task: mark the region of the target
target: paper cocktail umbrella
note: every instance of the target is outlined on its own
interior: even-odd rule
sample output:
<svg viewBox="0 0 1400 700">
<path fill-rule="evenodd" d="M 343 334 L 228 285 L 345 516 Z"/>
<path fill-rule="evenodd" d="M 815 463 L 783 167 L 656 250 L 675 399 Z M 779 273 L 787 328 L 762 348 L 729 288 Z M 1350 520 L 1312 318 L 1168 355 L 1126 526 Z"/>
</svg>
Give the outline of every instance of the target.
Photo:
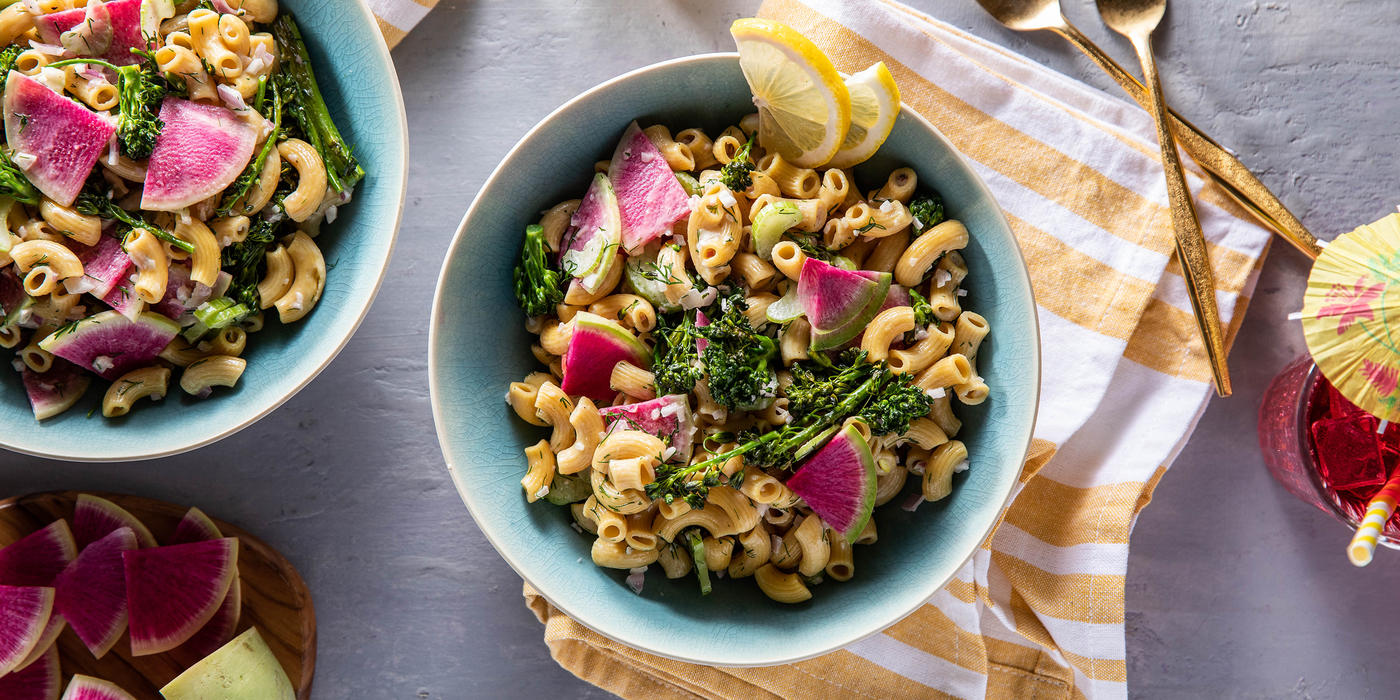
<svg viewBox="0 0 1400 700">
<path fill-rule="evenodd" d="M 1341 236 L 1326 247 L 1313 265 L 1304 299 L 1302 323 L 1308 349 L 1321 372 L 1334 387 L 1352 403 L 1383 420 L 1400 423 L 1400 311 L 1400 215 L 1394 214 Z"/>
</svg>

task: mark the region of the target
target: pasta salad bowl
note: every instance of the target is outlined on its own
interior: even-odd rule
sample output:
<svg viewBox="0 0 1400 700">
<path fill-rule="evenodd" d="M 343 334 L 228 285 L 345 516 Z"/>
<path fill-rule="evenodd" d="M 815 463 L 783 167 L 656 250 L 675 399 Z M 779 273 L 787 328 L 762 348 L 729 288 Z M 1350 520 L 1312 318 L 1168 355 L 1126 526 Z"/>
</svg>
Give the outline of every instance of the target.
<svg viewBox="0 0 1400 700">
<path fill-rule="evenodd" d="M 160 255 L 158 287 L 149 287 L 163 305 L 177 296 L 171 290 L 184 292 L 176 301 L 187 301 L 191 288 L 233 305 L 234 291 L 248 289 L 260 279 L 271 279 L 271 274 L 242 277 L 229 283 L 228 267 L 240 264 L 227 256 L 241 240 L 235 236 L 215 238 L 208 231 L 220 231 L 219 222 L 237 217 L 228 210 L 246 206 L 255 230 L 259 225 L 280 226 L 267 238 L 248 239 L 261 245 L 262 240 L 287 242 L 288 249 L 299 246 L 299 252 L 278 252 L 287 271 L 292 262 L 309 271 L 304 281 L 300 273 L 284 275 L 284 283 L 275 295 L 289 295 L 305 281 L 308 285 L 302 299 L 264 309 L 265 323 L 254 322 L 255 313 L 223 321 L 236 323 L 228 328 L 228 338 L 236 338 L 240 329 L 247 328 L 246 348 L 240 344 L 241 360 L 247 362 L 239 377 L 235 350 L 222 355 L 218 343 L 225 341 L 221 326 L 210 323 L 204 339 L 195 334 L 189 347 L 192 353 L 221 355 L 215 358 L 220 368 L 231 367 L 236 383 L 231 388 L 217 387 L 211 397 L 199 398 L 181 389 L 179 377 L 193 377 L 192 369 L 202 362 L 192 354 L 181 358 L 183 362 L 170 361 L 166 356 L 181 338 L 163 338 L 172 342 L 158 360 L 175 365 L 177 374 L 170 381 L 162 403 L 142 401 L 123 416 L 121 410 L 109 410 L 124 401 L 109 397 L 109 382 L 93 377 L 90 387 L 75 405 L 59 414 L 36 421 L 38 410 L 32 410 L 21 371 L 0 373 L 0 447 L 25 454 L 70 461 L 121 462 L 174 455 L 209 444 L 247 427 L 286 402 L 325 368 L 350 339 L 362 322 L 383 280 L 396 239 L 406 190 L 408 140 L 406 118 L 394 65 L 369 6 L 363 0 L 284 0 L 265 9 L 280 7 L 280 15 L 256 16 L 251 9 L 243 14 L 257 31 L 268 34 L 254 34 L 249 45 L 251 58 L 244 56 L 245 77 L 253 80 L 253 91 L 231 88 L 221 82 L 216 97 L 196 105 L 198 90 L 189 90 L 190 101 L 167 97 L 163 103 L 157 102 L 164 125 L 154 151 L 147 150 L 152 164 L 138 211 L 136 205 L 122 204 L 129 216 L 146 217 L 145 221 L 121 219 L 100 209 L 101 220 L 119 219 L 107 227 L 119 233 L 103 232 L 97 238 L 102 243 L 89 244 L 94 252 L 100 244 L 116 251 L 113 237 L 123 242 L 120 251 L 130 254 L 131 270 L 129 286 L 125 272 L 110 281 L 112 293 L 102 299 L 114 308 L 145 294 L 141 291 L 153 264 L 149 261 Z M 161 231 L 170 247 L 170 236 L 181 237 L 181 226 L 193 227 L 189 215 L 161 214 L 178 211 L 179 203 L 172 207 L 147 206 L 157 188 L 155 162 L 164 148 L 175 154 L 166 162 L 178 162 L 181 150 L 195 152 L 212 139 L 227 138 L 231 143 L 237 139 L 228 135 L 250 128 L 236 120 L 220 122 L 218 114 L 229 114 L 253 104 L 253 97 L 244 105 L 239 98 L 240 90 L 261 100 L 255 81 L 248 73 L 256 70 L 266 71 L 271 85 L 271 72 L 280 70 L 265 52 L 273 33 L 290 31 L 279 35 L 277 51 L 299 48 L 304 42 L 326 110 L 366 174 L 353 188 L 353 198 L 337 200 L 342 206 L 326 208 L 336 201 L 310 193 L 316 179 L 312 174 L 317 165 L 306 165 L 309 148 L 303 141 L 282 140 L 273 147 L 263 147 L 266 136 L 259 136 L 253 159 L 230 157 L 229 162 L 238 163 L 231 176 L 281 152 L 280 162 L 296 164 L 302 182 L 297 190 L 308 190 L 301 199 L 313 209 L 318 205 L 328 212 L 315 239 L 298 232 L 296 242 L 282 235 L 289 234 L 290 221 L 304 221 L 292 212 L 284 218 L 270 213 L 277 204 L 244 204 L 260 197 L 261 183 L 276 183 L 275 171 L 271 166 L 260 171 L 264 174 L 252 190 L 236 201 L 227 193 L 234 190 L 242 179 L 225 189 L 228 182 L 215 179 L 204 185 L 223 197 L 222 212 L 215 214 L 212 206 L 200 211 L 192 206 L 182 211 L 194 211 L 198 220 L 208 220 L 209 227 L 199 224 L 209 241 L 217 241 L 214 253 L 191 253 L 185 270 L 190 282 L 177 290 L 174 271 L 167 277 L 162 243 L 140 227 L 170 226 L 170 231 Z M 185 336 L 194 321 L 182 319 L 178 309 L 166 317 L 157 314 L 161 304 L 151 304 L 129 312 L 107 311 L 102 302 L 83 296 L 87 319 L 93 326 L 110 320 L 139 330 L 149 326 L 163 332 L 173 324 L 183 326 L 178 333 Z M 196 180 L 187 170 L 205 165 L 185 154 L 181 170 L 159 186 L 163 194 L 177 194 L 195 187 L 186 187 L 185 180 Z M 167 59 L 165 52 L 194 54 L 184 47 L 167 48 L 152 54 L 152 60 L 161 66 Z M 113 358 L 101 353 L 91 364 L 94 372 L 112 368 Z M 65 398 L 64 389 L 73 389 L 56 379 L 48 388 L 57 399 Z M 71 112 L 79 97 L 49 96 Z M 210 309 L 209 303 L 195 309 L 197 301 L 183 307 L 186 318 Z M 200 275 L 219 275 L 219 282 L 202 287 L 194 284 Z M 141 369 L 154 375 L 169 371 L 156 364 Z M 261 260 L 263 251 L 250 248 L 246 260 Z M 197 10 L 207 15 L 201 21 L 206 23 L 220 22 L 208 10 Z M 79 67 L 88 76 L 101 69 L 101 65 Z M 67 289 L 76 296 L 84 291 L 100 296 L 100 292 L 91 292 L 91 286 L 75 291 L 71 285 Z M 278 243 L 266 243 L 269 253 L 281 251 Z M 61 325 L 54 333 L 69 332 L 70 339 L 78 334 Z M 120 302 L 112 302 L 119 286 L 125 293 Z M 347 188 L 321 185 L 324 191 L 345 191 Z M 44 207 L 51 207 L 49 190 L 44 190 Z M 201 205 L 219 199 L 200 194 Z M 130 14 L 128 4 L 108 4 Z M 114 376 L 107 378 L 113 388 L 123 383 Z M 128 388 L 142 384 L 125 375 Z M 283 21 L 290 15 L 295 21 L 289 31 Z M 181 258 L 171 253 L 170 271 Z M 309 91 L 306 103 L 320 108 Z M 136 252 L 139 245 L 150 245 L 149 252 Z M 161 225 L 159 216 L 177 216 Z M 118 164 L 114 145 L 110 165 Z M 79 211 L 84 206 L 81 198 L 72 206 Z M 250 300 L 234 313 L 258 303 Z M 286 36 L 295 36 L 295 42 L 281 43 Z M 279 65 L 305 65 L 303 62 L 291 61 Z M 252 149 L 252 136 L 242 146 Z M 98 168 L 108 167 L 105 159 L 98 162 Z M 25 79 L 12 72 L 11 81 Z M 262 293 L 272 301 L 283 298 Z M 115 190 L 106 199 L 115 203 Z M 130 16 L 115 21 L 134 22 Z M 91 272 L 89 262 L 81 272 Z M 214 162 L 213 156 L 204 156 L 204 160 Z M 228 55 L 236 64 L 239 56 Z M 266 114 L 272 114 L 272 107 L 265 107 Z M 182 74 L 188 82 L 193 74 Z M 314 139 L 304 133 L 296 132 L 307 139 Z M 272 105 L 271 99 L 258 104 Z M 121 142 L 124 150 L 128 148 L 126 140 Z M 54 60 L 40 56 L 34 60 Z M 269 94 L 277 91 L 275 86 L 267 91 Z M 131 323 L 120 317 L 126 313 Z M 119 368 L 123 358 L 115 358 Z M 206 245 L 191 237 L 197 245 Z M 220 289 L 229 289 L 227 297 Z M 110 141 L 117 144 L 117 134 Z M 335 186 L 334 177 L 327 183 Z M 205 149 L 217 153 L 216 147 Z M 183 115 L 194 113 L 188 120 Z M 184 376 L 179 368 L 186 367 Z"/>
<path fill-rule="evenodd" d="M 548 429 L 526 425 L 502 399 L 511 383 L 542 368 L 529 349 L 535 339 L 516 301 L 512 272 L 520 256 L 522 233 L 546 209 L 589 190 L 596 162 L 609 157 L 633 119 L 643 126 L 667 125 L 673 133 L 695 126 L 714 136 L 753 111 L 753 100 L 735 54 L 708 54 L 659 63 L 610 80 L 569 101 L 529 131 L 491 175 L 466 214 L 442 270 L 435 301 L 430 340 L 430 382 L 436 426 L 449 471 L 479 528 L 511 567 L 558 609 L 607 638 L 665 658 L 721 666 L 757 666 L 792 662 L 827 653 L 878 632 L 915 611 L 947 583 L 990 534 L 1012 490 L 1028 450 L 1036 414 L 1040 365 L 1036 310 L 1025 265 L 1015 239 L 994 198 L 971 166 L 931 124 L 905 106 L 879 153 L 854 169 L 857 184 L 873 189 L 897 168 L 909 167 L 940 191 L 949 214 L 972 233 L 963 255 L 969 269 L 964 306 L 983 315 L 993 330 L 976 361 L 991 394 L 984 403 L 959 409 L 971 467 L 955 477 L 952 495 L 909 511 L 894 506 L 875 509 L 878 541 L 855 552 L 853 579 L 809 584 L 813 597 L 792 606 L 775 602 L 750 583 L 721 579 L 703 596 L 693 574 L 670 581 L 653 565 L 636 593 L 636 573 L 594 566 L 591 536 L 578 531 L 569 509 L 525 497 L 526 449 L 549 437 Z M 914 477 L 894 505 L 920 490 Z"/>
</svg>

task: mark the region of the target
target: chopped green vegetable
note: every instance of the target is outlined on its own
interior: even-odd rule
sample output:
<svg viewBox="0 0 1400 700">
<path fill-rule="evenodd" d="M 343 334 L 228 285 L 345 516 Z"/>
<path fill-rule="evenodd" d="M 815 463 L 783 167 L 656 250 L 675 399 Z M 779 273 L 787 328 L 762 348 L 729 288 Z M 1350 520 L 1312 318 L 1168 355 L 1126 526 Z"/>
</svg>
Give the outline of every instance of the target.
<svg viewBox="0 0 1400 700">
<path fill-rule="evenodd" d="M 527 226 L 521 258 L 513 273 L 516 297 L 522 309 L 530 316 L 539 316 L 553 313 L 564 298 L 562 287 L 564 280 L 562 273 L 552 266 L 545 250 L 543 228 L 537 225 Z"/>
<path fill-rule="evenodd" d="M 674 174 L 688 196 L 694 196 L 703 194 L 703 189 L 695 178 L 687 172 L 681 171 Z"/>
<path fill-rule="evenodd" d="M 698 336 L 693 321 L 693 314 L 683 311 L 675 314 L 659 315 L 652 337 L 656 341 L 653 351 L 653 368 L 654 382 L 658 395 L 684 394 L 693 390 L 695 383 L 702 375 L 695 341 Z"/>
<path fill-rule="evenodd" d="M 776 374 L 768 364 L 778 353 L 777 341 L 753 330 L 746 313 L 748 307 L 741 290 L 736 290 L 720 299 L 709 309 L 712 313 L 710 325 L 694 329 L 697 335 L 709 341 L 700 357 L 707 378 L 710 395 L 717 402 L 732 410 L 756 410 L 770 403 L 776 395 L 777 383 Z"/>
<path fill-rule="evenodd" d="M 694 566 L 700 585 L 702 595 L 708 595 L 712 589 L 705 554 L 705 548 L 702 534 L 699 528 L 691 528 L 682 534 L 690 548 Z"/>
<path fill-rule="evenodd" d="M 0 195 L 8 196 L 15 200 L 32 206 L 39 204 L 42 196 L 38 190 L 27 178 L 11 160 L 7 152 L 0 151 Z"/>
<path fill-rule="evenodd" d="M 210 330 L 218 330 L 242 321 L 250 312 L 248 307 L 227 296 L 210 300 L 195 310 L 194 315 L 197 321 L 205 326 Z"/>
<path fill-rule="evenodd" d="M 721 182 L 733 192 L 740 192 L 748 189 L 752 184 L 752 178 L 751 174 L 755 167 L 750 158 L 751 149 L 755 142 L 758 133 L 756 129 L 750 136 L 746 144 L 736 154 L 733 160 L 721 169 L 720 176 Z"/>
<path fill-rule="evenodd" d="M 231 274 L 232 281 L 225 295 L 253 312 L 262 308 L 258 285 L 264 275 L 267 246 L 275 239 L 283 224 L 281 220 L 274 222 L 258 217 L 253 219 L 250 231 L 244 240 L 224 248 L 221 261 L 223 270 Z"/>
<path fill-rule="evenodd" d="M 911 299 L 911 304 L 915 317 L 915 329 L 905 334 L 905 341 L 907 345 L 915 342 L 914 337 L 919 330 L 939 321 L 934 315 L 934 311 L 928 301 L 915 289 L 908 289 Z"/>
<path fill-rule="evenodd" d="M 283 99 L 284 106 L 300 126 L 301 131 L 320 154 L 327 169 L 328 184 L 337 192 L 346 192 L 366 175 L 353 154 L 353 150 L 343 139 L 331 116 L 317 84 L 308 51 L 296 22 L 290 14 L 285 12 L 274 22 L 273 31 L 281 60 L 281 69 L 274 80 Z"/>
<path fill-rule="evenodd" d="M 912 225 L 913 232 L 915 237 L 919 236 L 946 220 L 944 205 L 941 195 L 935 190 L 930 189 L 927 194 L 921 194 L 913 198 L 909 205 L 909 209 L 914 221 Z"/>
</svg>

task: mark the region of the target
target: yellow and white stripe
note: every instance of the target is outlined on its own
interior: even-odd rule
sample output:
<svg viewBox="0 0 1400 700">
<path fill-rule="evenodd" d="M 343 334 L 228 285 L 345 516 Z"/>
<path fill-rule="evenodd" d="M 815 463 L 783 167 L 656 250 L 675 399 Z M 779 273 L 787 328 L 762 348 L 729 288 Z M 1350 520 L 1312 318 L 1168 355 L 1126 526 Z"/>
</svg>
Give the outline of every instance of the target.
<svg viewBox="0 0 1400 700">
<path fill-rule="evenodd" d="M 376 17 L 381 31 L 389 47 L 392 48 L 400 42 L 415 25 L 421 21 L 439 0 L 367 0 L 367 4 Z"/>
<path fill-rule="evenodd" d="M 766 0 L 758 15 L 788 24 L 813 40 L 848 74 L 884 60 L 900 86 L 903 100 L 947 134 L 996 194 L 1026 256 L 1039 307 L 1043 360 L 1042 407 L 1029 460 L 999 529 L 949 584 L 919 611 L 882 633 L 822 658 L 772 668 L 718 669 L 664 660 L 615 644 L 574 623 L 527 589 L 527 599 L 546 626 L 546 639 L 562 666 L 624 698 L 1082 698 L 1094 700 L 1127 697 L 1124 598 L 1129 536 L 1138 514 L 1190 435 L 1212 395 L 1209 372 L 1173 246 L 1170 218 L 1152 122 L 1145 112 L 890 0 Z M 1189 176 L 1210 249 L 1221 314 L 1232 341 L 1254 288 L 1270 238 L 1228 196 L 1195 174 Z"/>
<path fill-rule="evenodd" d="M 1366 513 L 1347 550 L 1349 559 L 1355 566 L 1364 567 L 1370 563 L 1382 531 L 1396 509 L 1397 499 L 1400 499 L 1400 472 L 1397 472 L 1371 501 Z"/>
</svg>

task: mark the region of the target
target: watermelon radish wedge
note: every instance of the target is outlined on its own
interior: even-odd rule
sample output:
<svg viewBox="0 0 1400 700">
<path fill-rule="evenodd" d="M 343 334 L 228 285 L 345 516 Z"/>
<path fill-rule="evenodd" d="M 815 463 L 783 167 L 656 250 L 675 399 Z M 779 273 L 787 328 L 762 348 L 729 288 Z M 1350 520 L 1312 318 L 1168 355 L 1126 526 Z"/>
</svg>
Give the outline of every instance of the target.
<svg viewBox="0 0 1400 700">
<path fill-rule="evenodd" d="M 238 539 L 226 538 L 220 540 L 129 551 L 123 553 L 126 577 L 130 636 L 133 656 L 143 656 L 165 652 L 180 646 L 189 640 L 215 616 L 226 597 L 237 572 Z"/>
<path fill-rule="evenodd" d="M 131 53 L 131 49 L 146 49 L 147 45 L 140 26 L 140 11 L 142 0 L 118 0 L 105 3 L 109 35 L 106 46 L 99 52 L 91 51 L 79 42 L 77 53 L 90 56 L 96 55 L 117 66 L 131 65 L 142 61 L 140 57 Z M 36 18 L 34 23 L 44 43 L 62 45 L 62 34 L 85 22 L 87 10 L 79 8 L 43 15 Z"/>
<path fill-rule="evenodd" d="M 121 527 L 85 548 L 75 561 L 59 576 L 56 585 L 55 607 L 95 657 L 100 660 L 116 643 L 127 627 L 128 617 L 123 553 L 138 548 L 137 536 L 130 527 Z"/>
<path fill-rule="evenodd" d="M 627 128 L 612 157 L 607 177 L 616 193 L 621 219 L 621 241 L 628 252 L 637 251 L 651 241 L 669 234 L 674 223 L 690 215 L 689 197 L 660 151 L 634 120 Z"/>
<path fill-rule="evenodd" d="M 50 645 L 35 661 L 7 675 L 0 676 L 0 698 L 7 700 L 57 700 L 62 684 L 59 656 L 56 645 Z"/>
<path fill-rule="evenodd" d="M 585 291 L 593 293 L 607 276 L 616 260 L 616 250 L 621 241 L 621 223 L 617 199 L 608 177 L 600 173 L 596 175 L 578 209 L 571 218 L 570 227 L 565 234 L 560 261 L 561 269 L 578 280 Z"/>
<path fill-rule="evenodd" d="M 65 281 L 65 285 L 74 280 L 86 287 L 78 289 L 68 286 L 69 293 L 89 293 L 100 299 L 107 297 L 119 283 L 127 283 L 128 274 L 132 267 L 132 262 L 122 248 L 120 243 L 114 236 L 102 235 L 96 244 L 83 250 L 78 256 L 84 267 L 84 276 Z"/>
<path fill-rule="evenodd" d="M 156 547 L 157 543 L 150 531 L 142 522 L 129 512 L 108 500 L 87 494 L 80 494 L 76 500 L 74 519 L 74 532 L 77 545 L 80 550 L 123 527 L 130 528 L 135 535 L 138 543 L 141 547 Z"/>
<path fill-rule="evenodd" d="M 34 299 L 25 292 L 22 285 L 22 281 L 10 266 L 5 266 L 0 272 L 0 328 L 8 328 L 19 324 L 22 319 L 23 311 L 29 308 L 35 303 Z"/>
<path fill-rule="evenodd" d="M 258 129 L 239 119 L 227 108 L 167 97 L 161 107 L 160 118 L 164 125 L 149 160 L 141 207 L 153 211 L 177 211 L 207 199 L 228 187 L 246 167 L 252 157 Z"/>
<path fill-rule="evenodd" d="M 618 362 L 626 361 L 645 370 L 651 367 L 652 354 L 648 348 L 630 332 L 614 321 L 586 312 L 580 312 L 574 316 L 572 333 L 563 361 L 563 391 L 570 396 L 583 395 L 600 402 L 609 402 L 615 394 L 610 382 L 613 369 Z"/>
<path fill-rule="evenodd" d="M 38 661 L 53 647 L 57 639 L 67 627 L 66 619 L 55 610 L 51 615 L 33 650 L 16 668 L 12 673 L 18 672 Z M 57 604 L 55 596 L 55 609 Z M 1 693 L 0 697 L 6 697 Z"/>
<path fill-rule="evenodd" d="M 260 634 L 257 627 L 251 627 L 235 639 L 194 665 L 160 690 L 162 696 L 168 700 L 295 700 L 296 693 L 285 671 Z"/>
<path fill-rule="evenodd" d="M 25 366 L 22 373 L 22 381 L 31 404 L 36 420 L 43 420 L 60 414 L 73 406 L 85 393 L 91 383 L 91 376 L 70 362 L 61 358 L 55 358 L 48 372 L 39 373 Z"/>
<path fill-rule="evenodd" d="M 174 532 L 168 541 L 166 546 L 223 539 L 223 535 L 215 523 L 205 514 L 197 508 L 191 508 L 178 524 Z"/>
<path fill-rule="evenodd" d="M 180 331 L 178 323 L 158 314 L 143 311 L 133 322 L 116 310 L 100 313 L 59 329 L 39 343 L 40 347 L 83 368 L 90 369 L 109 381 L 115 381 L 129 371 L 150 364 Z"/>
<path fill-rule="evenodd" d="M 877 307 L 883 300 L 884 292 L 888 290 L 888 281 L 882 288 L 879 282 L 857 272 L 843 270 L 818 259 L 809 257 L 805 262 L 798 280 L 798 299 L 814 331 L 828 333 L 844 326 L 861 315 L 873 299 Z"/>
<path fill-rule="evenodd" d="M 102 117 L 71 99 L 58 94 L 44 85 L 12 70 L 7 77 L 3 103 L 7 144 L 15 151 L 13 159 L 31 182 L 50 199 L 65 206 L 73 204 L 98 158 L 105 151 L 116 128 L 114 121 Z"/>
<path fill-rule="evenodd" d="M 0 586 L 0 677 L 16 669 L 31 653 L 40 640 L 53 610 L 54 589 L 47 587 L 26 587 Z"/>
<path fill-rule="evenodd" d="M 232 640 L 241 617 L 241 582 L 239 577 L 235 576 L 223 601 L 215 615 L 192 637 L 179 648 L 188 656 L 195 659 L 203 659 Z"/>
<path fill-rule="evenodd" d="M 850 543 L 861 533 L 873 511 L 876 494 L 876 470 L 870 447 L 856 427 L 848 425 L 836 435 L 786 482 L 787 487 L 802 498 L 815 514 Z"/>
<path fill-rule="evenodd" d="M 61 700 L 136 700 L 132 696 L 115 684 L 105 680 L 83 675 L 74 675 L 63 695 Z"/>
<path fill-rule="evenodd" d="M 66 521 L 58 520 L 0 550 L 0 585 L 52 587 L 56 577 L 64 571 L 77 556 L 78 550 L 72 533 Z"/>
<path fill-rule="evenodd" d="M 239 578 L 235 576 L 228 593 L 213 618 L 180 648 L 193 659 L 202 659 L 212 653 L 232 639 L 241 615 L 241 587 Z M 191 508 L 177 526 L 175 531 L 167 542 L 167 546 L 223 539 L 223 535 L 215 523 L 197 508 Z"/>
<path fill-rule="evenodd" d="M 667 461 L 688 463 L 692 454 L 693 436 L 696 428 L 686 394 L 676 394 L 628 405 L 602 408 L 598 411 L 607 426 L 619 425 L 622 429 L 639 430 L 663 439 L 675 450 Z"/>
</svg>

